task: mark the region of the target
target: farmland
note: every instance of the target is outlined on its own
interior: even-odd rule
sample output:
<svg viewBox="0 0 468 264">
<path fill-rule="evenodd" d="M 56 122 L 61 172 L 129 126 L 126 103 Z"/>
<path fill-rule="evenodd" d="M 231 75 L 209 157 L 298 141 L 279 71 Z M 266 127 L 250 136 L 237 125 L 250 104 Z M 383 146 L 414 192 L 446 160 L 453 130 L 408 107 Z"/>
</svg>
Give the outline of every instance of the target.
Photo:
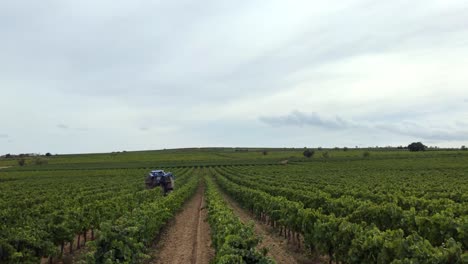
<svg viewBox="0 0 468 264">
<path fill-rule="evenodd" d="M 414 153 L 395 149 L 350 150 L 334 149 L 316 150 L 314 157 L 306 158 L 302 155 L 303 149 L 255 149 L 209 148 L 70 155 L 55 155 L 40 158 L 48 161 L 40 165 L 34 164 L 34 158 L 26 158 L 26 165 L 19 167 L 15 158 L 1 158 L 0 185 L 0 263 L 66 263 L 207 263 L 211 260 L 217 263 L 370 263 L 468 263 L 468 152 L 453 150 L 434 150 Z M 163 196 L 159 189 L 148 190 L 144 189 L 144 176 L 152 168 L 161 168 L 176 174 L 176 190 L 167 196 Z M 183 232 L 176 232 L 182 228 L 188 228 Z M 192 213 L 183 213 L 196 208 Z"/>
</svg>

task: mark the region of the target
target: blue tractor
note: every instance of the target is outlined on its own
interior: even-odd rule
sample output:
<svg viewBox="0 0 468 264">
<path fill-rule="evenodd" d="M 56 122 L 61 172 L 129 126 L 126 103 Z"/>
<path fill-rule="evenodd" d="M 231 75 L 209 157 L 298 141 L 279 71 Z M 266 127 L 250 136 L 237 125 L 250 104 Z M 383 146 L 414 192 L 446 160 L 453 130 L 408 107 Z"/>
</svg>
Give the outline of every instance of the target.
<svg viewBox="0 0 468 264">
<path fill-rule="evenodd" d="M 175 176 L 170 172 L 166 172 L 163 170 L 152 170 L 148 175 L 145 180 L 146 188 L 148 189 L 152 189 L 159 186 L 161 188 L 164 195 L 165 196 L 169 193 L 174 190 Z"/>
</svg>

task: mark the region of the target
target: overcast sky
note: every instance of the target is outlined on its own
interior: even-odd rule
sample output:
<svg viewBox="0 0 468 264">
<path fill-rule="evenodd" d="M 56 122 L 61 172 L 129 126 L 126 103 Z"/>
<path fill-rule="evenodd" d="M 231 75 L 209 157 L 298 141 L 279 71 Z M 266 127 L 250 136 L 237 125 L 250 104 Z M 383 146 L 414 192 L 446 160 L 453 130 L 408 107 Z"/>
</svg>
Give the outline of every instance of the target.
<svg viewBox="0 0 468 264">
<path fill-rule="evenodd" d="M 420 140 L 427 145 L 454 146 L 468 145 L 468 0 L 382 1 L 369 0 L 295 1 L 200 1 L 42 0 L 2 0 L 0 4 L 0 153 L 40 152 L 68 153 L 212 146 L 255 146 L 290 147 L 404 145 Z"/>
</svg>

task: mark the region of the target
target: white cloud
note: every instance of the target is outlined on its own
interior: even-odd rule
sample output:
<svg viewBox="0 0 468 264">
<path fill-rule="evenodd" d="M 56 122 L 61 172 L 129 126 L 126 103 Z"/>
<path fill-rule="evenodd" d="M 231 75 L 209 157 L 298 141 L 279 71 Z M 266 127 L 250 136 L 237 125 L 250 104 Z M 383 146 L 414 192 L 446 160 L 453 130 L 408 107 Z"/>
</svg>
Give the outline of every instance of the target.
<svg viewBox="0 0 468 264">
<path fill-rule="evenodd" d="M 457 122 L 431 123 L 426 120 L 411 121 L 406 119 L 400 120 L 390 120 L 383 118 L 376 118 L 373 120 L 360 120 L 358 119 L 346 120 L 338 116 L 329 117 L 315 113 L 305 113 L 298 111 L 293 112 L 280 116 L 271 116 L 259 117 L 260 121 L 265 123 L 274 127 L 289 127 L 293 126 L 300 127 L 309 126 L 319 128 L 328 133 L 335 133 L 345 131 L 348 133 L 362 133 L 361 130 L 367 130 L 368 133 L 379 133 L 383 131 L 389 132 L 395 135 L 399 135 L 433 141 L 450 141 L 448 142 L 468 140 L 468 125 L 462 122 Z"/>
<path fill-rule="evenodd" d="M 12 152 L 68 152 L 210 145 L 246 145 L 259 142 L 264 145 L 304 145 L 301 140 L 310 142 L 308 135 L 312 130 L 332 145 L 344 144 L 383 145 L 409 140 L 415 137 L 430 137 L 443 145 L 457 144 L 444 131 L 460 121 L 468 119 L 467 101 L 468 39 L 467 19 L 468 2 L 453 0 L 372 2 L 357 0 L 335 1 L 324 3 L 316 1 L 267 1 L 230 2 L 209 0 L 200 2 L 185 0 L 168 2 L 122 1 L 50 1 L 0 2 L 0 58 L 0 115 L 2 131 L 7 132 L 13 142 L 0 146 Z M 334 117 L 359 124 L 351 133 L 334 137 L 311 126 L 294 131 L 271 127 L 259 121 L 260 117 L 285 116 L 295 110 L 304 113 L 321 113 L 317 116 L 308 116 L 310 121 L 331 125 L 340 123 Z M 378 119 L 381 125 L 391 127 L 380 137 L 372 137 L 359 125 Z M 410 135 L 398 132 L 409 128 L 398 126 L 399 122 L 412 122 L 428 129 L 432 134 L 416 132 Z M 288 131 L 295 136 L 278 140 L 278 136 Z M 24 129 L 25 124 L 34 128 L 34 135 Z M 229 129 L 234 136 L 218 136 Z M 465 131 L 463 126 L 456 126 L 457 130 Z"/>
</svg>

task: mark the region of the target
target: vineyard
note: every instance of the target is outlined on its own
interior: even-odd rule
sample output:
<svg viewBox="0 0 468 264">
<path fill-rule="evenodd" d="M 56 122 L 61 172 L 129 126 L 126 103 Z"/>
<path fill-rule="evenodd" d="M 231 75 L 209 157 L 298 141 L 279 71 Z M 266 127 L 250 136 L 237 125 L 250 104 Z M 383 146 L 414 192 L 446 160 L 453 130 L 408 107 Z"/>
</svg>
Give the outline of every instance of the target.
<svg viewBox="0 0 468 264">
<path fill-rule="evenodd" d="M 468 263 L 468 156 L 466 152 L 448 151 L 428 151 L 424 153 L 411 153 L 404 151 L 375 151 L 365 158 L 359 150 L 326 150 L 327 155 L 310 158 L 302 157 L 302 150 L 286 149 L 270 149 L 266 155 L 261 149 L 189 149 L 165 151 L 53 156 L 43 165 L 16 166 L 13 160 L 0 159 L 0 176 L 0 263 L 164 263 L 163 257 L 172 263 L 185 263 L 171 258 L 188 257 L 188 263 L 208 263 L 207 258 L 214 263 L 283 263 L 277 255 L 286 254 L 297 263 Z M 160 189 L 145 190 L 144 179 L 149 169 L 159 168 L 171 171 L 176 175 L 176 190 L 167 196 L 162 195 Z M 193 213 L 182 215 L 194 197 L 198 197 Z M 234 209 L 232 202 L 247 214 L 249 219 L 241 219 Z M 194 223 L 178 237 L 175 231 L 190 223 Z M 280 246 L 261 242 L 270 240 L 268 236 L 277 241 L 283 241 Z M 254 225 L 270 230 L 260 235 Z M 207 242 L 199 237 L 208 231 Z M 172 240 L 174 248 L 165 250 Z M 190 252 L 175 252 L 183 249 Z"/>
</svg>

